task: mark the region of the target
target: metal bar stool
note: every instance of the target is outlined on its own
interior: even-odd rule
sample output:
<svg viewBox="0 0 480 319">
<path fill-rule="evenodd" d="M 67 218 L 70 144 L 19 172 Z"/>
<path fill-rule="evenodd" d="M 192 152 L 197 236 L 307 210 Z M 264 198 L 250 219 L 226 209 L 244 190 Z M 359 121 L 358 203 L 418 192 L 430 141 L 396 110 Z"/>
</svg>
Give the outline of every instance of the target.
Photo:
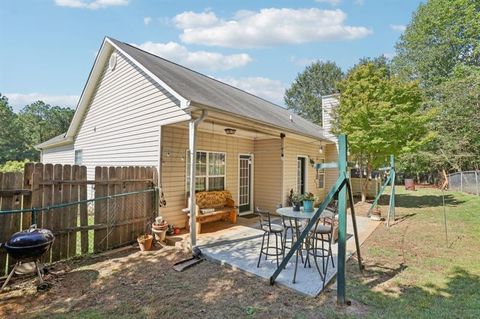
<svg viewBox="0 0 480 319">
<path fill-rule="evenodd" d="M 326 277 L 330 259 L 334 268 L 335 266 L 333 256 L 332 247 L 334 224 L 334 217 L 324 217 L 318 219 L 314 228 L 311 230 L 307 240 L 307 256 L 304 265 L 305 268 L 308 260 L 309 263 L 309 257 L 312 256 L 323 283 L 322 287 L 325 286 Z M 322 258 L 322 268 L 320 269 L 318 258 Z"/>
<path fill-rule="evenodd" d="M 284 228 L 283 237 L 284 252 L 283 257 L 285 257 L 285 252 L 287 248 L 291 249 L 296 240 L 296 239 L 301 231 L 302 226 L 298 223 L 292 222 L 292 219 L 284 216 L 282 216 L 282 224 Z M 303 256 L 302 249 L 300 249 L 300 253 L 302 264 L 304 261 Z M 289 231 L 291 235 L 290 240 L 287 238 Z M 287 240 L 289 243 L 288 247 L 287 245 Z"/>
<path fill-rule="evenodd" d="M 283 256 L 284 252 L 284 248 L 283 235 L 284 227 L 281 225 L 271 223 L 270 212 L 256 207 L 256 213 L 259 217 L 260 223 L 260 228 L 264 231 L 262 239 L 262 243 L 260 251 L 259 260 L 258 258 L 257 269 L 260 265 L 260 263 L 262 256 L 262 254 L 265 255 L 265 259 L 266 261 L 268 256 L 272 256 L 276 257 L 277 268 L 279 265 L 279 256 Z M 270 246 L 270 238 L 271 234 L 275 236 L 275 246 Z M 265 239 L 267 239 L 267 244 L 265 248 Z M 280 240 L 280 248 L 278 245 L 278 240 Z M 273 249 L 274 253 L 270 252 Z"/>
</svg>

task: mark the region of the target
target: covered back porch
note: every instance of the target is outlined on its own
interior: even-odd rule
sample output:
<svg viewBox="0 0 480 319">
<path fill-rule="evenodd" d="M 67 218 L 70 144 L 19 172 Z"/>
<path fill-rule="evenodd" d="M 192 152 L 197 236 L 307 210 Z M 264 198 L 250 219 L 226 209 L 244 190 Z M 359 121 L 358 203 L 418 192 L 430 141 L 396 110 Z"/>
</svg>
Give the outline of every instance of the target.
<svg viewBox="0 0 480 319">
<path fill-rule="evenodd" d="M 195 149 L 197 156 L 195 168 L 196 172 L 196 191 L 207 191 L 226 190 L 230 192 L 241 216 L 253 213 L 256 206 L 274 213 L 276 208 L 286 204 L 287 197 L 291 189 L 300 192 L 313 192 L 321 199 L 325 196 L 325 191 L 336 179 L 336 171 L 318 172 L 314 169 L 314 164 L 323 161 L 335 161 L 337 156 L 336 147 L 331 141 L 312 138 L 285 131 L 242 118 L 213 111 L 209 111 L 195 129 L 189 122 L 182 122 L 161 127 L 160 186 L 164 194 L 166 205 L 160 209 L 160 214 L 170 223 L 182 228 L 187 226 L 188 217 L 184 210 L 189 206 L 189 179 L 190 173 L 189 152 L 193 129 L 196 142 Z M 201 116 L 201 112 L 194 112 L 191 118 L 196 119 Z"/>
</svg>

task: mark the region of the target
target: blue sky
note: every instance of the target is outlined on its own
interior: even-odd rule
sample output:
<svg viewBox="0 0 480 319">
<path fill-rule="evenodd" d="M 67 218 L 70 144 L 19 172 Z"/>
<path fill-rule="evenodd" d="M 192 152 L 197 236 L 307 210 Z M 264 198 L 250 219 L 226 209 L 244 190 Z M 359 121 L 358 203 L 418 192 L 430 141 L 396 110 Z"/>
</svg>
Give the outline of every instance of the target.
<svg viewBox="0 0 480 319">
<path fill-rule="evenodd" d="M 415 0 L 326 0 L 278 1 L 122 0 L 18 0 L 0 2 L 0 37 L 2 45 L 0 52 L 0 92 L 8 97 L 16 110 L 38 99 L 53 104 L 75 107 L 103 38 L 107 36 L 136 45 L 208 75 L 232 84 L 282 105 L 283 92 L 308 63 L 317 59 L 334 61 L 345 71 L 363 57 L 372 57 L 384 54 L 392 57 L 396 41 L 421 1 Z"/>
</svg>

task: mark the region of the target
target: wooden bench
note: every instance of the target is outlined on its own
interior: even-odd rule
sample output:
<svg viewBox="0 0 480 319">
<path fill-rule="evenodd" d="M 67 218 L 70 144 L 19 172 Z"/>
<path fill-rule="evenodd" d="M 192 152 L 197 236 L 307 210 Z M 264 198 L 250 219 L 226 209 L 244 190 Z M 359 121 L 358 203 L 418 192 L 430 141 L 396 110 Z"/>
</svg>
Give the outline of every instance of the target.
<svg viewBox="0 0 480 319">
<path fill-rule="evenodd" d="M 221 220 L 229 220 L 235 224 L 237 220 L 237 208 L 235 207 L 235 203 L 230 192 L 228 191 L 207 191 L 205 192 L 199 192 L 195 194 L 196 198 L 196 233 L 201 233 L 201 224 Z M 188 213 L 188 221 L 187 228 L 190 228 L 190 213 Z"/>
</svg>

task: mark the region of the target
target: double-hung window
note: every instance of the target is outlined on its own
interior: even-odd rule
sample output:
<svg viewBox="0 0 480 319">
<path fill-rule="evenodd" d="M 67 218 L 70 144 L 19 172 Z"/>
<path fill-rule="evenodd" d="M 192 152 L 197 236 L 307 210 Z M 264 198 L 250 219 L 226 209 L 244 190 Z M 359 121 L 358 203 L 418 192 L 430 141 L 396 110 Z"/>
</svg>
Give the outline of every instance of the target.
<svg viewBox="0 0 480 319">
<path fill-rule="evenodd" d="M 316 184 L 318 189 L 322 189 L 325 188 L 325 169 L 318 169 L 316 173 Z M 325 163 L 325 160 L 321 158 L 320 163 Z"/>
<path fill-rule="evenodd" d="M 197 192 L 203 191 L 225 190 L 225 179 L 226 173 L 225 164 L 226 154 L 222 152 L 214 152 L 198 151 L 196 154 L 196 184 L 195 188 Z M 190 188 L 190 168 L 189 161 L 187 161 L 187 179 L 186 184 L 188 192 Z"/>
</svg>

